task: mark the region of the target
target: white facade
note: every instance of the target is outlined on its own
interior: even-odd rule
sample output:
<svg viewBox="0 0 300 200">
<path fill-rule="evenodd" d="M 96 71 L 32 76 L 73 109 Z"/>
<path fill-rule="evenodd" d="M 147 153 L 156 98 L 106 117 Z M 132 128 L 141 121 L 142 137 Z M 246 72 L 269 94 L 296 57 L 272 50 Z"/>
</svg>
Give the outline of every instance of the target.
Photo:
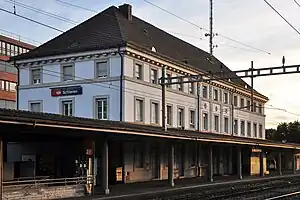
<svg viewBox="0 0 300 200">
<path fill-rule="evenodd" d="M 120 88 L 121 66 L 121 56 L 111 49 L 108 53 L 100 55 L 90 51 L 74 59 L 74 55 L 60 56 L 53 58 L 42 58 L 30 60 L 19 61 L 20 75 L 19 109 L 64 114 L 64 107 L 63 102 L 67 100 L 72 102 L 71 112 L 73 116 L 114 120 L 120 120 Z M 254 104 L 258 106 L 255 112 L 240 107 L 246 106 L 251 91 L 232 83 L 216 82 L 212 84 L 199 84 L 200 92 L 200 103 L 199 130 L 203 132 L 209 132 L 256 138 L 265 138 L 265 119 L 263 107 L 266 100 L 256 94 Z M 162 72 L 162 65 L 167 66 L 167 75 L 174 77 L 186 74 L 198 74 L 199 72 L 191 71 L 161 59 L 127 48 L 126 53 L 123 57 L 123 105 L 122 112 L 124 121 L 157 125 L 161 125 L 162 120 L 161 107 L 161 86 L 157 84 Z M 190 88 L 188 84 L 184 84 L 178 92 L 180 85 L 173 85 L 167 89 L 166 100 L 168 108 L 167 116 L 171 117 L 167 121 L 170 127 L 198 130 L 197 101 L 197 85 L 193 84 L 192 94 L 190 94 Z M 51 88 L 68 87 L 71 86 L 82 86 L 82 94 L 66 96 L 51 96 Z M 74 80 L 63 81 L 63 70 L 69 70 Z M 34 83 L 32 70 L 40 68 L 40 79 Z M 96 64 L 102 61 L 106 62 L 107 70 L 101 62 L 98 69 Z M 99 69 L 105 76 L 97 77 Z M 237 99 L 237 106 L 232 106 L 235 104 L 233 94 Z M 105 98 L 106 102 L 96 102 Z M 245 105 L 241 104 L 243 98 Z M 70 65 L 69 69 L 63 68 Z M 236 107 L 233 111 L 231 106 Z M 237 127 L 232 125 L 237 123 Z"/>
</svg>

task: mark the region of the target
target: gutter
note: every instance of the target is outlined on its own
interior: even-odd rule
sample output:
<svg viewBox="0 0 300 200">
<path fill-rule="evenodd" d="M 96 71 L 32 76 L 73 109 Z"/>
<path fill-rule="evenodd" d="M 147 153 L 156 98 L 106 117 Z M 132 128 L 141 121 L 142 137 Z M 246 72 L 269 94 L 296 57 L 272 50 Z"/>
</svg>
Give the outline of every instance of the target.
<svg viewBox="0 0 300 200">
<path fill-rule="evenodd" d="M 121 59 L 121 66 L 120 81 L 120 106 L 119 104 L 120 108 L 120 121 L 123 121 L 123 85 L 124 69 L 124 57 L 122 53 L 121 54 L 120 45 L 118 48 L 118 54 L 120 55 Z"/>
<path fill-rule="evenodd" d="M 16 65 L 16 60 L 14 60 L 14 64 L 13 64 L 14 66 L 17 70 L 17 77 L 16 92 L 17 92 L 16 94 L 17 98 L 16 96 L 16 102 L 17 104 L 16 109 L 19 110 L 19 93 L 20 83 L 19 85 L 20 81 L 20 70 Z"/>
</svg>

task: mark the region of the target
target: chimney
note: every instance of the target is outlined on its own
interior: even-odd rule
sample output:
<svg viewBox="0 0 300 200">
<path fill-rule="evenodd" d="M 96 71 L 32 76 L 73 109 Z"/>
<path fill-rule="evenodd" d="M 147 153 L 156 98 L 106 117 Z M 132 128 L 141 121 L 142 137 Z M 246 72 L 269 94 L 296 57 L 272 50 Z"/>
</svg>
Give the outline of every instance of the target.
<svg viewBox="0 0 300 200">
<path fill-rule="evenodd" d="M 132 19 L 132 6 L 129 4 L 124 4 L 120 6 L 119 5 L 119 10 L 123 15 L 125 18 L 131 21 Z"/>
</svg>

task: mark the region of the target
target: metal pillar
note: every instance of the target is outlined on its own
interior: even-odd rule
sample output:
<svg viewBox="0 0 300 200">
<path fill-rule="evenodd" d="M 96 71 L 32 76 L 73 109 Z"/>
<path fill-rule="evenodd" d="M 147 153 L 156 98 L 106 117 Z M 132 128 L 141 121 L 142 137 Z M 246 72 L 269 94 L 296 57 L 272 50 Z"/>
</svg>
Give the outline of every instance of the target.
<svg viewBox="0 0 300 200">
<path fill-rule="evenodd" d="M 232 167 L 233 162 L 232 155 L 232 147 L 230 147 L 229 152 L 228 164 L 229 166 L 228 167 L 229 169 L 228 170 L 229 174 L 232 174 L 232 170 L 233 166 Z"/>
<path fill-rule="evenodd" d="M 165 131 L 167 130 L 166 113 L 166 87 L 165 83 L 166 73 L 166 66 L 163 66 L 162 71 L 162 80 L 161 78 L 162 85 L 161 83 L 162 89 L 162 126 Z"/>
<path fill-rule="evenodd" d="M 107 140 L 106 138 L 103 142 L 102 151 L 102 156 L 101 154 L 102 160 L 101 158 L 102 162 L 102 167 L 101 165 L 102 169 L 102 185 L 104 192 L 105 195 L 109 194 L 108 181 L 108 145 Z"/>
<path fill-rule="evenodd" d="M 174 185 L 174 146 L 173 144 L 169 144 L 168 159 L 168 181 L 169 185 L 173 187 Z"/>
<path fill-rule="evenodd" d="M 278 174 L 281 175 L 282 175 L 282 170 L 281 157 L 282 157 L 281 152 L 278 152 L 277 163 Z"/>
<path fill-rule="evenodd" d="M 237 147 L 237 173 L 238 179 L 242 179 L 243 178 L 242 175 L 242 151 L 241 147 Z"/>
<path fill-rule="evenodd" d="M 296 158 L 296 156 L 293 151 L 292 157 L 293 155 L 292 160 L 292 173 L 295 174 L 296 172 L 296 166 L 297 165 L 296 161 L 297 163 Z"/>
<path fill-rule="evenodd" d="M 212 145 L 209 145 L 208 154 L 208 180 L 211 182 L 213 182 L 213 152 L 212 152 L 213 150 Z"/>
<path fill-rule="evenodd" d="M 264 152 L 265 151 L 261 150 L 260 155 L 260 176 L 262 176 L 263 178 L 264 174 Z"/>
</svg>

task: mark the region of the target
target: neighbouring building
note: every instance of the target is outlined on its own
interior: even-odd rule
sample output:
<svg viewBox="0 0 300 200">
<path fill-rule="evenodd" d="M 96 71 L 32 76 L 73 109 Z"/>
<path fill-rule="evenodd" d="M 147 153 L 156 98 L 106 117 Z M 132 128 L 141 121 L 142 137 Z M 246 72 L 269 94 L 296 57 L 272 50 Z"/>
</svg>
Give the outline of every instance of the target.
<svg viewBox="0 0 300 200">
<path fill-rule="evenodd" d="M 42 112 L 103 120 L 122 121 L 139 124 L 161 126 L 162 122 L 161 105 L 161 87 L 158 80 L 162 75 L 162 66 L 167 67 L 166 76 L 171 77 L 186 75 L 195 75 L 207 72 L 231 71 L 221 61 L 202 50 L 177 38 L 154 26 L 132 15 L 132 7 L 127 4 L 118 7 L 112 6 L 79 25 L 33 50 L 15 58 L 20 73 L 19 102 L 19 109 L 36 112 Z M 232 136 L 254 141 L 265 139 L 265 120 L 264 105 L 269 99 L 265 96 L 254 90 L 254 111 L 250 109 L 251 88 L 241 79 L 233 79 L 206 83 L 173 85 L 167 88 L 166 99 L 167 105 L 166 109 L 167 123 L 169 129 L 197 131 L 206 134 Z M 139 142 L 125 142 L 122 146 L 124 155 L 113 156 L 116 158 L 124 156 L 125 170 L 128 181 L 148 180 L 153 178 L 149 168 L 153 160 L 161 154 L 165 158 L 155 163 L 162 167 L 155 167 L 159 172 L 159 178 L 164 179 L 167 173 L 165 148 L 149 144 L 145 145 Z M 196 152 L 196 146 L 181 144 L 175 145 L 175 162 L 174 167 L 178 177 L 184 176 L 189 177 L 195 176 L 195 166 L 201 162 L 206 163 L 206 155 Z M 214 150 L 214 173 L 227 174 L 232 173 L 233 165 L 229 160 L 235 160 L 235 146 L 227 146 Z M 251 162 L 248 156 L 252 151 L 248 149 L 243 157 L 245 163 Z M 250 172 L 252 167 L 247 167 L 247 173 L 259 173 L 258 171 Z M 203 155 L 199 162 L 195 159 L 197 155 Z M 199 89 L 199 107 L 197 91 Z M 205 148 L 199 151 L 207 152 Z M 151 155 L 156 151 L 161 153 Z M 115 149 L 120 148 L 116 144 Z"/>
<path fill-rule="evenodd" d="M 16 108 L 16 96 L 17 74 L 17 70 L 12 64 L 8 62 L 10 58 L 11 57 L 19 55 L 23 53 L 25 53 L 34 48 L 34 46 L 5 36 L 0 35 L 0 81 L 1 79 L 0 88 L 0 108 L 9 108 L 13 109 Z"/>
</svg>

